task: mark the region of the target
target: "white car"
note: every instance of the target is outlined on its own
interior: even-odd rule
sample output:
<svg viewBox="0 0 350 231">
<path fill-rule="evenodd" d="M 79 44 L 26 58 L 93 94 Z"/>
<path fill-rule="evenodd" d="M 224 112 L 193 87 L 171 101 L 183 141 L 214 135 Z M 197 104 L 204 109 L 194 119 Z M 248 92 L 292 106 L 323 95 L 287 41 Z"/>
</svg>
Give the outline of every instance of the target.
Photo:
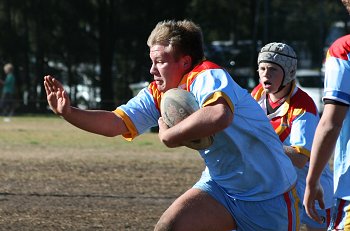
<svg viewBox="0 0 350 231">
<path fill-rule="evenodd" d="M 301 89 L 310 95 L 310 96 L 314 101 L 317 107 L 320 114 L 322 114 L 324 106 L 323 102 L 322 101 L 324 85 L 324 73 L 321 71 L 309 69 L 301 69 L 296 71 L 296 82 L 299 88 Z"/>
</svg>

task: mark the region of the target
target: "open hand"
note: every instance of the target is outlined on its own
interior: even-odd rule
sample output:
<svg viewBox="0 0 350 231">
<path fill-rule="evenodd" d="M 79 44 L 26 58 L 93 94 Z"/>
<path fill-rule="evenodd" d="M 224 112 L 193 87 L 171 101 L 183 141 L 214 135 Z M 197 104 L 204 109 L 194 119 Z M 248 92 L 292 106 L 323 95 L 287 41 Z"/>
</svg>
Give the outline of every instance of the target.
<svg viewBox="0 0 350 231">
<path fill-rule="evenodd" d="M 64 89 L 62 84 L 53 77 L 49 75 L 44 77 L 44 84 L 48 103 L 51 109 L 55 114 L 65 116 L 63 115 L 69 114 L 71 109 L 70 104 L 70 100 L 65 90 Z"/>
<path fill-rule="evenodd" d="M 319 223 L 322 223 L 323 221 L 317 212 L 317 209 L 315 205 L 315 204 L 317 200 L 319 204 L 321 209 L 325 208 L 323 196 L 324 195 L 322 186 L 321 186 L 319 182 L 313 186 L 307 185 L 305 190 L 304 199 L 303 203 L 305 207 L 305 210 L 308 216 Z"/>
</svg>

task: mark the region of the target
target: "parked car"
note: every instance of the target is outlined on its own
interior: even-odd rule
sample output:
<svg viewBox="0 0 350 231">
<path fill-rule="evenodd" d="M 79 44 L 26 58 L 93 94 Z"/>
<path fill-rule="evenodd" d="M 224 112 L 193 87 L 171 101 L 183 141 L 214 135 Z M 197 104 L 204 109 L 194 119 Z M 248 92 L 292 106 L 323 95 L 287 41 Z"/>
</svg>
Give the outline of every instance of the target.
<svg viewBox="0 0 350 231">
<path fill-rule="evenodd" d="M 304 90 L 304 91 L 310 95 L 310 96 L 314 101 L 317 107 L 320 114 L 322 114 L 324 105 L 322 101 L 324 84 L 324 73 L 321 71 L 309 69 L 298 69 L 296 73 L 296 82 L 300 89 Z"/>
</svg>

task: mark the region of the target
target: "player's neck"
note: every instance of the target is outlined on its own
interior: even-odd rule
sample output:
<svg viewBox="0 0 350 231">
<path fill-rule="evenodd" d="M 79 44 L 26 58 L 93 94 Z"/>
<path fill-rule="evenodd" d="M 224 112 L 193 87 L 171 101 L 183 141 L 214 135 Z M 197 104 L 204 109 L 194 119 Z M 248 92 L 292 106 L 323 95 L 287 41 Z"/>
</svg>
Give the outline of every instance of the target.
<svg viewBox="0 0 350 231">
<path fill-rule="evenodd" d="M 269 99 L 273 102 L 281 101 L 281 100 L 286 98 L 289 94 L 291 90 L 292 86 L 291 82 L 290 84 L 289 82 L 286 86 L 279 91 L 275 93 L 269 93 Z"/>
</svg>

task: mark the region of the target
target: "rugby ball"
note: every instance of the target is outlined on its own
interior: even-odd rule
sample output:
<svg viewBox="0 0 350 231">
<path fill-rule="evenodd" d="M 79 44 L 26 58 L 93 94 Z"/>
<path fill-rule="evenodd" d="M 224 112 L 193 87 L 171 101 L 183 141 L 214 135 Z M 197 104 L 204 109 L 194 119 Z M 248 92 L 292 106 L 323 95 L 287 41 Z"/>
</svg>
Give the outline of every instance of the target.
<svg viewBox="0 0 350 231">
<path fill-rule="evenodd" d="M 198 103 L 195 97 L 192 93 L 182 89 L 177 88 L 173 88 L 165 92 L 162 97 L 160 106 L 161 114 L 163 120 L 167 125 L 168 127 L 172 127 L 196 111 L 200 108 Z M 213 136 L 208 136 L 195 140 L 184 142 L 184 146 L 197 150 L 205 149 L 212 145 L 213 141 Z"/>
</svg>

